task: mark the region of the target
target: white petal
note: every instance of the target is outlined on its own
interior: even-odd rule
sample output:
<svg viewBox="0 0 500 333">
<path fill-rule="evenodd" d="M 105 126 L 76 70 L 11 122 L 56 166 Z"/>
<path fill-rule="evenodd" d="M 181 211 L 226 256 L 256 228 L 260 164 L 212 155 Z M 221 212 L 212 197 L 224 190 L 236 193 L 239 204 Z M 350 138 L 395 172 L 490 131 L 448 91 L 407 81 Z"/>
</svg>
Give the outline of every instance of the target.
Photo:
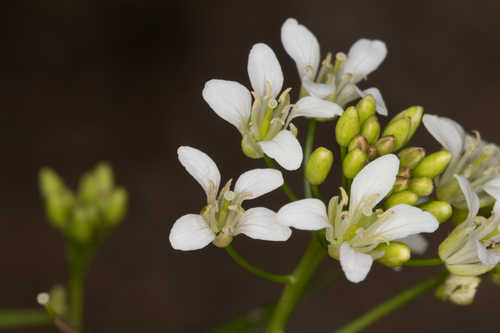
<svg viewBox="0 0 500 333">
<path fill-rule="evenodd" d="M 215 239 L 215 235 L 209 228 L 203 217 L 197 214 L 188 214 L 179 218 L 174 224 L 170 232 L 169 238 L 171 245 L 174 249 L 186 251 L 201 249 L 211 243 Z"/>
<path fill-rule="evenodd" d="M 236 193 L 242 193 L 244 192 L 251 193 L 251 196 L 245 198 L 248 199 L 253 199 L 270 192 L 283 185 L 284 180 L 281 171 L 273 169 L 254 169 L 246 172 L 241 175 L 238 179 L 235 185 L 234 189 Z"/>
<path fill-rule="evenodd" d="M 265 154 L 277 161 L 282 167 L 288 170 L 295 170 L 299 168 L 302 162 L 303 156 L 301 145 L 293 134 L 287 130 L 281 130 L 272 140 L 259 142 L 259 145 Z"/>
<path fill-rule="evenodd" d="M 467 219 L 470 219 L 476 216 L 480 208 L 480 202 L 479 198 L 472 187 L 469 181 L 464 177 L 459 175 L 455 175 L 455 179 L 456 178 L 465 197 L 467 204 L 469 210 Z"/>
<path fill-rule="evenodd" d="M 253 89 L 258 96 L 265 96 L 266 92 L 266 80 L 271 84 L 273 95 L 275 98 L 282 89 L 283 81 L 283 75 L 281 67 L 277 58 L 273 50 L 267 45 L 263 43 L 257 43 L 252 48 L 249 54 L 248 63 L 248 72 L 251 84 Z"/>
<path fill-rule="evenodd" d="M 348 242 L 344 242 L 341 246 L 340 251 L 340 260 L 341 266 L 348 280 L 354 283 L 358 283 L 364 280 L 371 268 L 373 262 L 373 258 L 370 255 L 358 252 L 351 248 Z"/>
<path fill-rule="evenodd" d="M 379 89 L 374 87 L 366 89 L 362 91 L 358 88 L 355 86 L 356 90 L 362 99 L 368 95 L 372 95 L 376 105 L 376 112 L 380 114 L 386 116 L 388 115 L 388 111 L 385 103 Z"/>
<path fill-rule="evenodd" d="M 342 115 L 343 114 L 343 110 L 338 104 L 323 100 L 316 97 L 308 96 L 300 99 L 296 104 L 290 113 L 288 119 L 289 123 L 292 119 L 299 117 L 316 118 L 322 118 L 327 119 Z"/>
<path fill-rule="evenodd" d="M 394 185 L 399 168 L 399 159 L 393 154 L 389 154 L 378 158 L 368 164 L 357 174 L 352 183 L 349 207 L 352 214 L 361 202 L 367 198 L 373 199 L 369 208 L 373 208 L 387 195 Z M 373 200 L 374 195 L 377 197 Z"/>
<path fill-rule="evenodd" d="M 481 262 L 486 265 L 495 265 L 499 263 L 500 261 L 500 252 L 496 252 L 491 250 L 486 249 L 486 247 L 480 242 L 476 240 L 476 247 L 478 256 Z"/>
<path fill-rule="evenodd" d="M 295 201 L 285 205 L 279 210 L 277 215 L 279 223 L 284 225 L 293 227 L 302 230 L 317 230 L 330 227 L 325 206 L 321 200 L 309 198 L 306 199 Z"/>
<path fill-rule="evenodd" d="M 312 96 L 314 96 L 320 98 L 324 98 L 332 94 L 335 90 L 335 86 L 332 84 L 317 83 L 313 81 L 306 76 L 305 76 L 303 77 L 302 78 L 302 83 L 305 90 Z"/>
<path fill-rule="evenodd" d="M 256 239 L 272 241 L 284 241 L 288 240 L 291 234 L 291 230 L 289 227 L 279 224 L 276 217 L 276 213 L 266 208 L 259 207 L 247 210 L 241 218 L 237 228 L 237 233 L 242 233 L 251 238 Z"/>
<path fill-rule="evenodd" d="M 495 214 L 495 216 L 500 217 L 500 177 L 498 177 L 491 180 L 484 185 L 483 186 L 483 190 L 486 192 L 496 200 L 493 210 Z"/>
<path fill-rule="evenodd" d="M 406 237 L 410 235 L 426 232 L 428 233 L 433 232 L 439 227 L 439 223 L 433 215 L 416 207 L 411 206 L 404 204 L 400 204 L 393 207 L 387 211 L 388 216 L 383 223 L 379 225 L 374 232 L 389 241 Z"/>
<path fill-rule="evenodd" d="M 214 79 L 205 83 L 205 86 L 202 93 L 204 99 L 218 116 L 227 121 L 237 128 L 241 133 L 245 127 L 246 127 L 250 117 L 251 105 L 251 95 L 247 88 L 237 82 L 233 81 L 221 80 Z"/>
<path fill-rule="evenodd" d="M 206 154 L 197 149 L 187 146 L 180 146 L 177 151 L 179 161 L 190 175 L 200 184 L 207 194 L 208 194 L 210 187 L 210 183 L 213 183 L 216 191 L 218 190 L 221 176 L 217 166 L 213 160 Z"/>
<path fill-rule="evenodd" d="M 428 114 L 423 115 L 423 124 L 430 133 L 445 149 L 451 153 L 454 160 L 460 155 L 464 148 L 465 133 L 462 127 L 456 122 L 450 119 Z"/>
<path fill-rule="evenodd" d="M 319 65 L 320 57 L 320 46 L 315 36 L 304 26 L 300 24 L 294 18 L 289 18 L 283 23 L 281 30 L 281 40 L 286 51 L 289 55 L 296 63 L 300 77 L 314 75 L 316 74 Z"/>
<path fill-rule="evenodd" d="M 342 68 L 342 72 L 345 73 L 367 75 L 376 70 L 385 58 L 387 54 L 387 49 L 385 43 L 379 40 L 360 39 L 352 45 L 348 53 L 347 59 Z"/>
<path fill-rule="evenodd" d="M 422 235 L 418 234 L 413 234 L 401 239 L 397 239 L 398 242 L 401 242 L 409 246 L 411 250 L 411 252 L 420 255 L 424 254 L 426 250 L 428 247 L 428 241 Z"/>
</svg>

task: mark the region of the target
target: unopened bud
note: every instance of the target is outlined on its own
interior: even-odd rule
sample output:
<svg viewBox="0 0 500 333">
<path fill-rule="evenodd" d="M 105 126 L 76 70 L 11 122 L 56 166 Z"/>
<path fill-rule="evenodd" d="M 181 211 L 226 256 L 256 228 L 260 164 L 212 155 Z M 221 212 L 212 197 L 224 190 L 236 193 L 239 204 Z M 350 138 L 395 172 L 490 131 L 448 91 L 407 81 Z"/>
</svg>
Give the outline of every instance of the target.
<svg viewBox="0 0 500 333">
<path fill-rule="evenodd" d="M 454 208 L 453 211 L 452 222 L 454 226 L 457 226 L 464 222 L 467 218 L 468 214 L 468 209 L 466 209 Z"/>
<path fill-rule="evenodd" d="M 318 147 L 310 156 L 309 160 L 307 161 L 305 173 L 307 179 L 311 184 L 316 185 L 322 184 L 328 175 L 331 169 L 334 159 L 333 153 L 329 150 L 323 147 Z"/>
<path fill-rule="evenodd" d="M 398 156 L 400 160 L 400 166 L 404 166 L 409 168 L 410 169 L 414 169 L 418 164 L 425 156 L 426 153 L 424 148 L 420 147 L 409 147 L 404 149 L 398 153 Z"/>
<path fill-rule="evenodd" d="M 393 187 L 392 192 L 395 193 L 403 191 L 407 189 L 408 189 L 409 183 L 410 182 L 408 178 L 398 176 L 397 178 L 396 176 L 396 180 Z"/>
<path fill-rule="evenodd" d="M 255 141 L 255 140 L 248 135 L 244 135 L 241 142 L 241 147 L 244 154 L 248 157 L 254 159 L 258 159 L 263 157 L 263 154 L 260 148 Z"/>
<path fill-rule="evenodd" d="M 407 167 L 401 166 L 398 171 L 398 172 L 397 176 L 406 178 L 410 178 L 411 174 L 411 170 Z"/>
<path fill-rule="evenodd" d="M 479 277 L 470 276 L 466 276 L 450 275 L 446 280 L 440 287 L 436 289 L 436 297 L 444 301 L 448 300 L 455 304 L 460 305 L 469 305 L 473 302 L 476 292 L 481 280 Z"/>
<path fill-rule="evenodd" d="M 114 177 L 112 169 L 108 163 L 102 162 L 98 164 L 93 173 L 96 179 L 96 181 L 98 188 L 100 192 L 107 192 L 111 191 L 114 185 Z"/>
<path fill-rule="evenodd" d="M 406 190 L 396 193 L 395 193 L 390 196 L 385 200 L 385 204 L 384 205 L 385 209 L 388 209 L 399 204 L 406 204 L 412 206 L 416 204 L 418 200 L 418 195 L 408 190 Z"/>
<path fill-rule="evenodd" d="M 430 213 L 437 219 L 439 223 L 443 223 L 445 222 L 452 216 L 453 210 L 451 206 L 448 202 L 434 200 L 436 201 L 433 201 L 427 202 L 419 206 L 421 209 Z"/>
<path fill-rule="evenodd" d="M 74 199 L 72 194 L 68 191 L 66 192 L 52 195 L 46 198 L 45 209 L 46 207 L 46 214 L 49 221 L 53 226 L 59 229 L 63 229 L 66 224 L 67 223 L 74 205 Z"/>
<path fill-rule="evenodd" d="M 418 178 L 414 178 L 410 179 L 409 188 L 409 189 L 420 197 L 424 197 L 430 195 L 433 191 L 434 187 L 433 184 L 432 179 L 431 179 L 427 177 L 416 177 Z"/>
<path fill-rule="evenodd" d="M 382 134 L 383 137 L 391 135 L 394 136 L 395 142 L 394 147 L 394 151 L 399 150 L 407 142 L 407 138 L 411 127 L 411 119 L 408 117 L 403 117 L 399 119 L 391 121 L 385 128 Z"/>
<path fill-rule="evenodd" d="M 376 147 L 372 145 L 370 145 L 369 144 L 367 153 L 368 155 L 368 161 L 371 161 L 378 157 L 378 153 Z"/>
<path fill-rule="evenodd" d="M 409 117 L 411 121 L 411 125 L 407 140 L 405 144 L 410 140 L 418 128 L 421 122 L 423 114 L 423 107 L 419 106 L 413 106 L 401 112 L 397 115 L 394 117 L 392 121 L 405 117 Z"/>
<path fill-rule="evenodd" d="M 392 242 L 388 244 L 383 243 L 378 246 L 376 250 L 384 251 L 383 257 L 379 258 L 377 261 L 386 266 L 391 267 L 396 267 L 400 266 L 409 260 L 411 256 L 411 251 L 409 247 L 405 244 L 398 242 Z"/>
<path fill-rule="evenodd" d="M 217 236 L 213 242 L 213 244 L 217 247 L 223 248 L 229 246 L 232 241 L 233 238 L 232 235 L 228 234 L 229 233 L 222 232 Z"/>
<path fill-rule="evenodd" d="M 48 168 L 41 168 L 39 175 L 39 184 L 41 193 L 44 198 L 47 198 L 54 195 L 58 195 L 65 190 L 65 186 L 61 178 L 52 169 Z"/>
<path fill-rule="evenodd" d="M 337 122 L 335 131 L 336 135 L 336 139 L 339 145 L 343 147 L 347 147 L 353 138 L 360 133 L 360 123 L 358 113 L 355 107 L 352 106 L 347 108 Z"/>
<path fill-rule="evenodd" d="M 81 201 L 88 203 L 92 203 L 97 201 L 99 193 L 99 188 L 96 177 L 91 173 L 87 173 L 82 176 L 79 183 L 78 192 L 78 196 Z"/>
<path fill-rule="evenodd" d="M 52 308 L 53 312 L 59 316 L 65 316 L 67 312 L 67 300 L 65 288 L 61 286 L 56 286 L 51 289 L 50 294 L 50 301 L 49 301 Z"/>
<path fill-rule="evenodd" d="M 360 125 L 361 124 L 362 124 L 368 119 L 374 115 L 375 115 L 376 109 L 376 105 L 375 101 L 371 95 L 367 95 L 360 100 L 357 105 L 356 108 L 358 112 Z"/>
<path fill-rule="evenodd" d="M 97 209 L 93 206 L 89 206 L 85 207 L 79 207 L 74 210 L 74 215 L 69 227 L 69 233 L 72 239 L 80 243 L 87 243 L 91 241 L 94 229 L 99 220 Z"/>
<path fill-rule="evenodd" d="M 458 181 L 454 178 L 451 179 L 451 180 L 444 184 L 440 184 L 436 191 L 436 195 L 439 200 L 446 201 L 453 201 L 451 200 L 456 199 L 457 196 L 462 196 L 462 194 Z"/>
<path fill-rule="evenodd" d="M 351 151 L 347 154 L 342 162 L 342 168 L 344 176 L 349 179 L 353 179 L 364 166 L 367 160 L 367 153 L 359 149 L 356 149 Z"/>
<path fill-rule="evenodd" d="M 103 207 L 103 212 L 105 220 L 110 224 L 108 225 L 114 225 L 122 221 L 125 215 L 127 208 L 128 195 L 125 189 L 120 187 L 113 191 L 108 199 L 104 201 Z"/>
<path fill-rule="evenodd" d="M 390 135 L 389 136 L 385 136 L 379 139 L 374 145 L 377 150 L 379 156 L 380 156 L 392 153 L 395 149 L 395 140 L 394 136 Z"/>
<path fill-rule="evenodd" d="M 359 149 L 365 152 L 367 152 L 368 147 L 368 143 L 365 137 L 361 135 L 357 135 L 357 136 L 353 138 L 349 144 L 348 149 L 348 151 L 351 151 L 355 149 Z"/>
<path fill-rule="evenodd" d="M 380 124 L 377 117 L 373 116 L 369 118 L 363 123 L 361 130 L 361 134 L 365 137 L 369 144 L 374 144 L 378 139 L 380 135 Z"/>
<path fill-rule="evenodd" d="M 428 177 L 432 179 L 439 175 L 445 170 L 449 163 L 452 157 L 451 153 L 445 150 L 443 150 L 429 155 L 422 159 L 413 171 L 414 177 Z"/>
</svg>

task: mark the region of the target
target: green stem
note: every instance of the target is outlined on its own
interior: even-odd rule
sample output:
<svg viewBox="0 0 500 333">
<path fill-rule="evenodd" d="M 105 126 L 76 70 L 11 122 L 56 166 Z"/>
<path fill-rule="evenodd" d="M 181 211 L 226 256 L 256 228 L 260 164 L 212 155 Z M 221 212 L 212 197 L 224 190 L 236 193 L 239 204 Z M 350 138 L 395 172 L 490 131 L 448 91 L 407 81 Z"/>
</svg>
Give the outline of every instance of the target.
<svg viewBox="0 0 500 333">
<path fill-rule="evenodd" d="M 304 167 L 304 185 L 305 197 L 309 198 L 312 197 L 311 185 L 307 179 L 306 176 L 306 167 L 305 167 L 309 159 L 312 152 L 312 148 L 314 143 L 314 139 L 315 135 L 317 122 L 316 119 L 311 119 L 308 127 L 306 140 L 304 152 L 304 161 L 303 159 Z"/>
<path fill-rule="evenodd" d="M 254 266 L 249 263 L 244 259 L 243 259 L 230 245 L 226 247 L 226 250 L 231 257 L 241 266 L 246 270 L 255 275 L 268 280 L 275 282 L 282 283 L 286 284 L 294 282 L 294 277 L 290 275 L 280 275 L 269 273 L 258 268 Z"/>
<path fill-rule="evenodd" d="M 324 200 L 319 189 L 319 186 L 317 185 L 312 185 L 311 187 L 312 189 L 312 193 L 313 191 L 314 197 L 315 197 L 320 200 L 323 201 L 324 201 Z"/>
<path fill-rule="evenodd" d="M 312 275 L 326 254 L 326 250 L 321 245 L 317 237 L 318 237 L 315 232 L 309 245 L 303 256 L 292 274 L 295 279 L 294 282 L 286 285 L 274 311 L 266 331 L 268 333 L 284 333 L 286 324 L 290 316 L 298 301 L 303 293 L 306 286 Z"/>
<path fill-rule="evenodd" d="M 439 258 L 435 258 L 431 259 L 427 259 L 409 260 L 402 265 L 406 266 L 435 266 L 442 265 L 443 263 L 443 261 Z"/>
<path fill-rule="evenodd" d="M 84 284 L 87 268 L 91 258 L 92 250 L 90 247 L 80 245 L 70 241 L 67 246 L 68 251 L 69 273 L 68 289 L 69 295 L 69 319 L 72 326 L 80 332 L 83 332 L 83 321 L 84 299 Z"/>
<path fill-rule="evenodd" d="M 295 201 L 298 199 L 297 197 L 292 190 L 289 185 L 284 182 L 282 186 L 282 188 L 285 193 L 291 201 Z M 265 162 L 269 168 L 278 169 L 275 165 L 271 158 L 270 158 L 266 155 L 264 155 L 264 158 Z"/>
<path fill-rule="evenodd" d="M 443 272 L 402 292 L 386 302 L 379 305 L 352 322 L 338 330 L 334 333 L 354 333 L 359 332 L 367 327 L 379 319 L 385 316 L 409 302 L 425 292 L 437 286 L 444 281 L 447 275 L 447 272 Z"/>
<path fill-rule="evenodd" d="M 43 326 L 52 325 L 52 319 L 49 315 L 45 310 L 29 310 L 25 309 L 19 310 L 2 309 L 0 312 L 0 329 L 27 327 Z"/>
<path fill-rule="evenodd" d="M 345 157 L 347 150 L 347 148 L 342 146 L 340 146 L 341 162 L 341 169 L 342 167 L 343 161 Z M 347 188 L 347 180 L 342 171 L 341 182 L 341 186 L 349 193 L 348 189 Z"/>
</svg>

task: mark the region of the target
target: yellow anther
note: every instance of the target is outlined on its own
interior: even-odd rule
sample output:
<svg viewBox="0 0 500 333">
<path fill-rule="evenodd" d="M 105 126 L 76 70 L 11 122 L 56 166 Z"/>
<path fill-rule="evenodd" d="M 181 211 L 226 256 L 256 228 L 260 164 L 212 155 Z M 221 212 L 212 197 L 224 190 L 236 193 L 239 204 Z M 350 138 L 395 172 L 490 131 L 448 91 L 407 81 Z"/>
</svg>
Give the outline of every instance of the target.
<svg viewBox="0 0 500 333">
<path fill-rule="evenodd" d="M 396 212 L 389 210 L 384 212 L 379 215 L 378 216 L 379 220 L 382 222 L 386 220 L 392 215 Z"/>
<path fill-rule="evenodd" d="M 331 62 L 332 56 L 331 52 L 328 52 L 326 57 L 325 58 L 322 62 L 322 65 L 327 66 L 331 66 Z"/>
</svg>

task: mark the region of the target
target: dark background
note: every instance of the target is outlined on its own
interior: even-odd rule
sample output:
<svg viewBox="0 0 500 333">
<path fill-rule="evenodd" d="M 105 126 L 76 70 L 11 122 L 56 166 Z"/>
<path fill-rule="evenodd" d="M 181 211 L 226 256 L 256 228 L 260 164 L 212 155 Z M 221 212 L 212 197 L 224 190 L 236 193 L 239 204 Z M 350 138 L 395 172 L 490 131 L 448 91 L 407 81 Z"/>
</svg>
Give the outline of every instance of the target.
<svg viewBox="0 0 500 333">
<path fill-rule="evenodd" d="M 46 222 L 37 188 L 37 173 L 41 166 L 53 166 L 74 188 L 80 175 L 101 159 L 112 162 L 119 182 L 130 191 L 129 216 L 101 248 L 88 274 L 85 321 L 88 332 L 204 332 L 242 312 L 274 299 L 280 292 L 280 286 L 253 277 L 234 264 L 225 252 L 210 246 L 202 251 L 183 253 L 171 250 L 167 234 L 176 218 L 188 212 L 198 212 L 203 205 L 204 195 L 198 184 L 178 164 L 175 151 L 179 145 L 191 145 L 208 153 L 218 163 L 224 181 L 246 170 L 263 165 L 263 161 L 248 160 L 240 153 L 240 137 L 236 130 L 216 116 L 200 98 L 204 81 L 215 77 L 236 80 L 249 86 L 246 71 L 247 53 L 254 42 L 266 42 L 275 50 L 284 70 L 286 86 L 297 87 L 298 80 L 294 63 L 285 53 L 280 43 L 280 26 L 287 17 L 295 17 L 317 35 L 324 53 L 346 50 L 360 37 L 383 39 L 388 45 L 388 58 L 364 87 L 377 86 L 382 92 L 392 115 L 408 106 L 421 103 L 428 112 L 453 117 L 469 130 L 477 129 L 490 141 L 499 142 L 500 72 L 500 3 L 496 1 L 289 1 L 285 2 L 189 1 L 17 1 L 3 4 L 0 61 L 0 138 L 2 153 L 0 184 L 0 308 L 35 307 L 35 294 L 65 280 L 66 268 L 61 237 Z M 298 305 L 286 333 L 309 332 L 329 332 L 399 291 L 433 273 L 433 268 L 408 268 L 398 274 L 377 264 L 365 282 L 357 286 L 343 279 Z M 485 278 L 474 305 L 463 308 L 438 301 L 428 294 L 369 328 L 369 332 L 389 332 L 398 329 L 406 332 L 439 331 L 467 332 L 477 327 L 497 329 L 500 289 Z M 289 242 L 280 245 L 238 237 L 232 245 L 253 263 L 278 273 L 290 272 L 306 245 L 308 233 L 296 231 Z M 264 204 L 277 210 L 286 200 L 278 190 L 251 205 Z M 330 148 L 334 145 L 332 122 L 319 129 L 317 142 Z M 439 148 L 422 128 L 414 141 L 432 150 Z M 298 192 L 301 188 L 300 170 L 285 176 Z M 322 189 L 325 194 L 337 194 L 335 173 Z M 445 225 L 439 234 L 433 236 L 435 247 L 449 229 Z M 321 269 L 339 265 L 335 260 L 325 260 Z M 306 122 L 296 121 L 303 141 Z M 54 332 L 47 328 L 16 331 Z"/>
</svg>

